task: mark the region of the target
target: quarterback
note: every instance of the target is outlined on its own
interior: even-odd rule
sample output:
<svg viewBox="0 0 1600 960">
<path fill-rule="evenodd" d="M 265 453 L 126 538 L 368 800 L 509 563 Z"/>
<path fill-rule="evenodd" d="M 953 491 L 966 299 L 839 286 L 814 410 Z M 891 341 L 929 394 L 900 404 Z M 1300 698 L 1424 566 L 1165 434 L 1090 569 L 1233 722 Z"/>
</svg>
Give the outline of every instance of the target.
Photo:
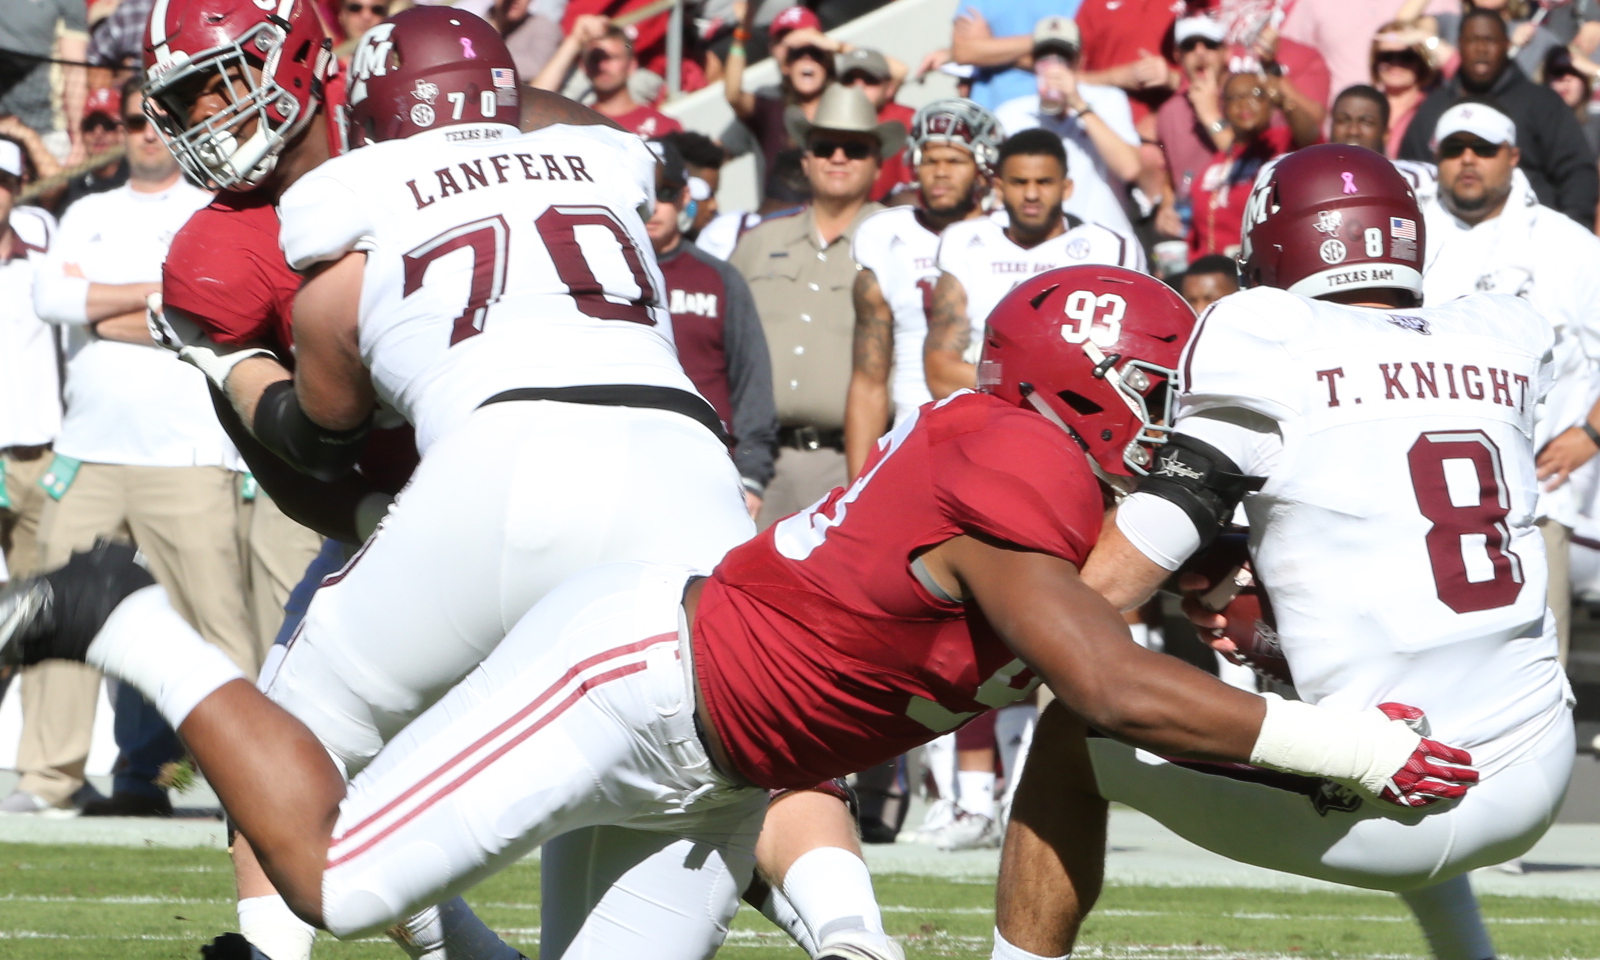
<svg viewBox="0 0 1600 960">
<path fill-rule="evenodd" d="M 1042 716 L 1008 833 L 999 892 L 995 958 L 1064 957 L 1100 888 L 1107 800 L 1119 801 L 1150 814 L 1193 842 L 1235 859 L 1309 877 L 1401 893 L 1442 960 L 1485 960 L 1494 954 L 1465 873 L 1525 853 L 1551 824 L 1564 796 L 1574 757 L 1571 692 L 1557 658 L 1553 620 L 1547 609 L 1544 544 L 1532 521 L 1537 489 L 1533 443 L 1536 409 L 1550 382 L 1553 329 L 1525 300 L 1479 293 L 1421 308 L 1423 224 L 1410 186 L 1387 159 L 1362 147 L 1328 145 L 1301 149 L 1262 171 L 1246 208 L 1241 270 L 1248 289 L 1218 301 L 1204 314 L 1182 360 L 1183 388 L 1170 438 L 1138 492 L 1124 502 L 1084 568 L 1084 581 L 1129 609 L 1211 541 L 1242 499 L 1249 522 L 1251 563 L 1275 617 L 1232 627 L 1218 647 L 1254 658 L 1280 656 L 1305 703 L 1359 710 L 1397 699 L 1425 711 L 1432 733 L 1471 751 L 1482 781 L 1460 800 L 1413 810 L 1373 803 L 1327 781 L 1166 759 L 1085 732 L 1102 727 L 1068 703 Z"/>
<path fill-rule="evenodd" d="M 963 393 L 925 407 L 886 437 L 858 480 L 733 550 L 708 578 L 682 565 L 613 562 L 588 569 L 547 594 L 464 679 L 406 727 L 348 784 L 318 738 L 188 629 L 126 546 L 102 545 L 45 576 L 17 583 L 0 596 L 0 648 L 11 660 L 82 659 L 142 690 L 177 728 L 281 893 L 301 917 L 344 938 L 384 927 L 417 908 L 459 892 L 557 834 L 592 824 L 694 842 L 701 856 L 669 867 L 684 877 L 672 906 L 705 929 L 694 938 L 683 923 L 651 944 L 652 957 L 708 957 L 725 933 L 690 873 L 712 859 L 739 880 L 749 876 L 768 788 L 803 787 L 884 761 L 1048 682 L 1066 704 L 1105 733 L 1163 754 L 1258 765 L 1340 781 L 1370 803 L 1414 810 L 1462 798 L 1478 777 L 1469 754 L 1420 736 L 1421 711 L 1396 703 L 1347 710 L 1260 698 L 1132 643 L 1122 617 L 1077 575 L 1098 534 L 1106 496 L 1142 470 L 1169 414 L 1178 352 L 1194 321 L 1185 304 L 1156 280 L 1112 268 L 1071 268 L 1025 283 L 991 315 L 983 360 L 985 393 Z M 718 903 L 731 916 L 737 884 Z"/>
</svg>

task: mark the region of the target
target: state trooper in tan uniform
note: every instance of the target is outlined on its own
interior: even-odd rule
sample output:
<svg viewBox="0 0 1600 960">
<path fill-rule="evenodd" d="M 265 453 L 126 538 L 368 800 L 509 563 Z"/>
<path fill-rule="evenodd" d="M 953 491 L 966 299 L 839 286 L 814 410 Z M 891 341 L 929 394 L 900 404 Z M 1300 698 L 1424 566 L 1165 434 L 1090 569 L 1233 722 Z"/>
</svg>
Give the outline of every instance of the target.
<svg viewBox="0 0 1600 960">
<path fill-rule="evenodd" d="M 852 291 L 858 267 L 851 253 L 851 241 L 860 222 L 883 207 L 867 199 L 882 161 L 902 150 L 908 132 L 899 121 L 876 122 L 876 112 L 863 94 L 853 89 L 834 85 L 824 93 L 811 120 L 792 107 L 786 120 L 794 140 L 805 145 L 803 162 L 814 200 L 793 214 L 768 220 L 743 235 L 730 261 L 750 283 L 771 352 L 775 400 L 781 426 L 775 476 L 767 488 L 757 524 L 762 527 L 813 502 L 846 479 L 843 433 L 845 400 L 850 377 L 853 324 Z"/>
</svg>

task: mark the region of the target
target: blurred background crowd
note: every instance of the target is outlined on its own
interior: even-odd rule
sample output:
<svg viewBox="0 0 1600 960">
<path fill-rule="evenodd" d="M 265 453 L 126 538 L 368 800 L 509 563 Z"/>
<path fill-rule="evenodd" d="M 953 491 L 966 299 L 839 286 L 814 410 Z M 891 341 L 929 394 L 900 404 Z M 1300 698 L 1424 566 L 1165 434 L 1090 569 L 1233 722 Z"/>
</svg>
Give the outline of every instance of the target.
<svg viewBox="0 0 1600 960">
<path fill-rule="evenodd" d="M 1387 155 L 1416 184 L 1426 219 L 1429 299 L 1491 289 L 1533 298 L 1574 347 L 1563 375 L 1581 418 L 1600 392 L 1600 243 L 1596 238 L 1600 0 L 897 0 L 460 0 L 505 36 L 523 83 L 579 99 L 649 141 L 664 160 L 658 208 L 647 226 L 665 277 L 683 363 L 729 427 L 751 508 L 763 527 L 851 478 L 873 442 L 908 405 L 973 383 L 966 346 L 905 325 L 886 277 L 898 255 L 929 298 L 908 308 L 933 332 L 946 319 L 930 293 L 957 271 L 943 250 L 857 249 L 856 230 L 885 207 L 914 206 L 933 237 L 956 218 L 935 210 L 942 180 L 913 111 L 938 96 L 968 97 L 967 150 L 991 123 L 977 210 L 1024 251 L 1070 235 L 1064 266 L 1074 258 L 1139 266 L 1167 279 L 1198 309 L 1236 289 L 1241 217 L 1259 168 L 1295 148 L 1334 140 Z M 141 49 L 152 0 L 0 0 L 0 547 L 11 576 L 54 564 L 103 535 L 135 539 L 189 618 L 252 675 L 283 622 L 285 601 L 322 543 L 261 495 L 217 424 L 201 377 L 149 345 L 142 314 L 174 232 L 210 195 L 185 180 L 142 110 Z M 12 683 L 0 719 L 0 761 L 22 775 L 0 812 L 23 815 L 167 815 L 182 745 L 132 690 L 108 692 L 86 667 L 49 664 Z M 948 848 L 996 843 L 1008 765 L 1026 741 L 1028 706 L 935 744 L 923 761 L 937 804 L 917 836 Z M 1558 612 L 1577 608 L 1569 664 L 1581 691 L 1600 691 L 1600 649 L 1589 662 L 1587 601 L 1600 598 L 1600 524 L 1594 523 L 1594 447 L 1555 429 L 1542 459 L 1561 486 L 1541 508 L 1548 543 L 1572 568 L 1551 595 Z M 904 762 L 860 777 L 867 840 L 894 839 L 915 775 Z M 347 60 L 359 35 L 412 0 L 318 0 L 338 55 Z M 116 758 L 109 797 L 86 785 L 97 703 L 113 706 Z M 967 279 L 957 324 L 982 331 L 981 299 Z M 1258 682 L 1195 645 L 1189 654 L 1245 686 Z M 1134 627 L 1153 646 L 1173 626 L 1151 610 Z M 1600 720 L 1592 695 L 1580 704 L 1579 720 Z M 862 297 L 863 263 L 883 289 Z M 874 324 L 893 323 L 895 342 L 874 340 Z M 940 38 L 908 51 L 907 35 Z"/>
</svg>

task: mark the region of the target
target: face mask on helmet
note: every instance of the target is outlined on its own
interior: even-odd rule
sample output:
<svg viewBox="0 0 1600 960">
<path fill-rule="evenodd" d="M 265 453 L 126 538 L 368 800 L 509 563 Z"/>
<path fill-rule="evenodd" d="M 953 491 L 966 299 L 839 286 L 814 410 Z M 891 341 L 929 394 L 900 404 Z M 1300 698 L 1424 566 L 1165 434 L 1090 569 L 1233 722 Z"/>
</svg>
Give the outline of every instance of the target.
<svg viewBox="0 0 1600 960">
<path fill-rule="evenodd" d="M 1145 275 L 1113 267 L 1083 266 L 1048 271 L 1019 285 L 990 313 L 978 373 L 978 389 L 1040 413 L 1066 431 L 1085 450 L 1097 475 L 1116 490 L 1128 490 L 1127 478 L 1147 474 L 1156 450 L 1168 437 L 1177 399 L 1177 361 L 1196 320 L 1185 302 L 1163 283 Z"/>
<path fill-rule="evenodd" d="M 957 98 L 937 101 L 921 108 L 913 118 L 909 133 L 910 157 L 913 167 L 921 163 L 923 149 L 930 144 L 946 144 L 963 148 L 972 154 L 981 172 L 986 176 L 993 176 L 997 161 L 999 145 L 1004 135 L 994 116 L 974 102 Z"/>
<path fill-rule="evenodd" d="M 274 169 L 279 154 L 305 129 L 322 97 L 321 81 L 331 62 L 331 45 L 309 36 L 295 39 L 281 21 L 266 19 L 248 28 L 235 39 L 192 56 L 168 50 L 152 64 L 143 108 L 179 163 L 194 180 L 222 189 L 249 189 L 262 183 Z M 222 106 L 215 113 L 191 125 L 190 118 L 196 102 L 207 95 L 219 98 Z M 294 77 L 293 91 L 278 81 L 287 74 Z"/>
</svg>

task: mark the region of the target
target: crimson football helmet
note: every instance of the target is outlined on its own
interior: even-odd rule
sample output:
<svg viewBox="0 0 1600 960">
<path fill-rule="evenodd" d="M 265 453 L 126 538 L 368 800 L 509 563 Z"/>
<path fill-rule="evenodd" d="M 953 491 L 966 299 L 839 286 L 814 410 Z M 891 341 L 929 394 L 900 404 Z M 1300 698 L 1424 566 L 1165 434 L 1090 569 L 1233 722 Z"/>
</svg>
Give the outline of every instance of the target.
<svg viewBox="0 0 1600 960">
<path fill-rule="evenodd" d="M 989 315 L 977 375 L 978 389 L 1041 413 L 1067 431 L 1085 449 L 1101 478 L 1143 476 L 1152 462 L 1154 448 L 1166 441 L 1177 397 L 1177 363 L 1197 319 L 1185 301 L 1167 285 L 1147 275 L 1118 267 L 1086 265 L 1055 269 L 1025 280 L 1004 297 Z"/>
<path fill-rule="evenodd" d="M 146 31 L 145 67 L 147 75 L 145 111 L 180 164 L 195 180 L 229 190 L 248 190 L 260 184 L 272 171 L 280 152 L 304 131 L 324 99 L 324 85 L 335 69 L 331 41 L 309 0 L 156 0 Z M 219 76 L 222 109 L 202 120 L 190 116 L 194 103 Z"/>
<path fill-rule="evenodd" d="M 1339 143 L 1304 148 L 1274 160 L 1259 173 L 1244 211 L 1240 260 L 1243 285 L 1272 287 L 1310 298 L 1359 289 L 1397 289 L 1410 293 L 1420 305 L 1425 227 L 1411 185 L 1386 157 L 1364 148 Z"/>
<path fill-rule="evenodd" d="M 348 81 L 348 135 L 352 148 L 371 142 L 404 138 L 431 129 L 460 124 L 499 123 L 516 126 L 520 120 L 519 86 L 512 56 L 496 30 L 478 16 L 443 6 L 418 6 L 402 12 L 370 29 L 359 41 L 352 56 Z"/>
</svg>

